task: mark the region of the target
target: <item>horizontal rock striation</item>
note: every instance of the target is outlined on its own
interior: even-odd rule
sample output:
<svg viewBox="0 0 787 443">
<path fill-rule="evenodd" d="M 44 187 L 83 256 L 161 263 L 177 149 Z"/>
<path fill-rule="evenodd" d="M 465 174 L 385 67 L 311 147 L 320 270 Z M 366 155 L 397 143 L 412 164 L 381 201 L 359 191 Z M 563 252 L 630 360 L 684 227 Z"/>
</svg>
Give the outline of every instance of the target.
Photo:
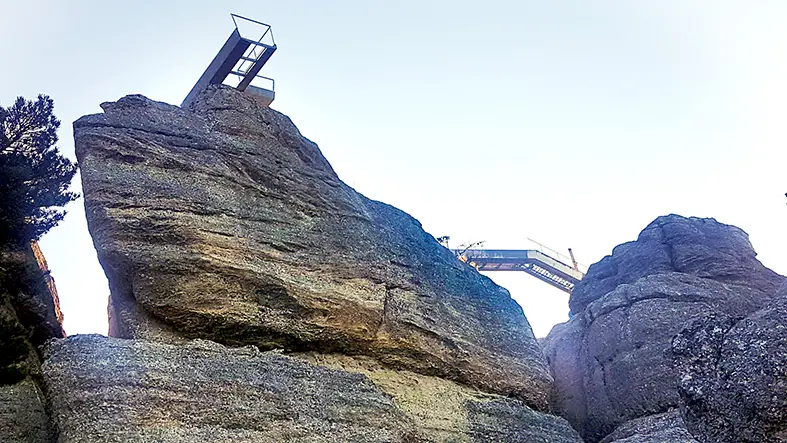
<svg viewBox="0 0 787 443">
<path fill-rule="evenodd" d="M 337 441 L 410 442 L 418 441 L 413 425 L 395 406 L 392 400 L 363 375 L 322 368 L 274 353 L 263 353 L 251 348 L 229 349 L 211 342 L 193 342 L 183 346 L 92 336 L 76 336 L 51 343 L 46 352 L 44 374 L 61 442 L 205 442 L 228 441 L 240 442 L 281 441 L 317 442 Z"/>
<path fill-rule="evenodd" d="M 373 367 L 353 357 L 317 355 L 292 358 L 277 352 L 260 352 L 255 347 L 228 348 L 212 342 L 199 340 L 176 345 L 93 336 L 75 336 L 68 339 L 52 342 L 47 346 L 44 376 L 61 442 L 209 442 L 222 441 L 245 442 L 443 442 L 516 441 L 563 443 L 581 443 L 581 439 L 565 420 L 531 410 L 519 400 L 478 392 L 449 381 L 408 372 Z M 309 361 L 319 359 L 319 365 Z"/>
</svg>

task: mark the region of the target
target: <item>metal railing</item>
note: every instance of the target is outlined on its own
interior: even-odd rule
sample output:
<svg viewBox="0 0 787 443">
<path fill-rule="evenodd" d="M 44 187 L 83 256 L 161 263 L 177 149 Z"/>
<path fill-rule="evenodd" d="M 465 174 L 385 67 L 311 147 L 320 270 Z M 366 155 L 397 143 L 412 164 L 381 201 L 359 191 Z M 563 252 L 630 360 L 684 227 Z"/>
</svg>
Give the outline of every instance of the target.
<svg viewBox="0 0 787 443">
<path fill-rule="evenodd" d="M 276 46 L 271 26 L 265 23 L 261 22 L 232 13 L 231 16 L 236 29 L 243 39 L 250 43 L 249 49 L 243 54 L 238 63 L 229 74 L 237 77 L 236 87 L 247 75 L 249 71 L 260 58 L 264 55 L 266 51 L 275 50 Z M 258 39 L 251 39 L 244 35 L 240 28 L 239 23 L 249 23 L 259 26 L 264 27 L 264 30 Z M 275 91 L 275 82 L 272 78 L 257 74 L 252 81 L 251 85 L 272 91 Z M 255 82 L 258 78 L 265 82 L 265 86 Z M 269 36 L 270 42 L 265 42 L 266 36 Z"/>
<path fill-rule="evenodd" d="M 561 253 L 553 249 L 546 246 L 541 243 L 530 238 L 527 238 L 527 240 L 534 244 L 538 246 L 537 250 L 557 260 L 570 267 L 572 267 L 573 261 L 571 257 Z M 581 263 L 577 263 L 578 271 L 582 272 L 583 274 L 587 272 L 587 266 Z M 549 253 L 545 252 L 549 250 Z"/>
<path fill-rule="evenodd" d="M 241 23 L 246 22 L 251 23 L 265 27 L 265 30 L 261 36 L 256 41 L 255 43 L 270 46 L 275 46 L 275 41 L 273 37 L 273 33 L 270 25 L 246 17 L 231 13 L 231 16 L 235 27 L 244 39 L 255 41 L 244 36 L 242 32 L 238 23 L 238 20 L 241 20 Z M 268 45 L 262 42 L 268 33 L 270 35 L 271 43 Z"/>
</svg>

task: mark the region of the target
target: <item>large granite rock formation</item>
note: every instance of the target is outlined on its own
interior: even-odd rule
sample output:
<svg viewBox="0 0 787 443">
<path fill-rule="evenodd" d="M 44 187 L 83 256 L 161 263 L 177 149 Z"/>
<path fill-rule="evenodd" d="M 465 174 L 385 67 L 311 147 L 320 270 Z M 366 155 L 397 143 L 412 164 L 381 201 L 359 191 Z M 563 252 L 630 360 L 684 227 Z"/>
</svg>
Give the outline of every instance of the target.
<svg viewBox="0 0 787 443">
<path fill-rule="evenodd" d="M 226 87 L 214 87 L 199 96 L 189 111 L 133 95 L 103 106 L 104 114 L 83 117 L 74 123 L 76 150 L 81 170 L 89 228 L 111 288 L 111 336 L 160 339 L 204 338 L 230 345 L 254 344 L 260 347 L 371 355 L 390 365 L 425 374 L 450 378 L 484 390 L 517 396 L 536 408 L 545 409 L 552 379 L 527 320 L 508 292 L 460 261 L 425 232 L 414 218 L 391 206 L 368 199 L 341 182 L 314 143 L 303 137 L 287 117 L 256 102 L 254 97 Z"/>
<path fill-rule="evenodd" d="M 42 255 L 36 243 L 21 248 L 0 244 L 0 441 L 12 443 L 37 443 L 50 441 L 54 431 L 50 428 L 44 395 L 41 389 L 41 363 L 37 347 L 43 344 L 48 338 L 64 337 L 56 291 Z"/>
<path fill-rule="evenodd" d="M 573 316 L 569 322 L 554 327 L 545 342 L 545 353 L 550 363 L 556 386 L 553 402 L 557 411 L 571 422 L 589 442 L 598 441 L 626 421 L 668 411 L 683 404 L 678 389 L 678 377 L 673 367 L 671 340 L 692 319 L 710 312 L 721 312 L 740 319 L 770 303 L 783 277 L 759 264 L 743 230 L 708 219 L 687 218 L 673 215 L 658 218 L 644 230 L 637 241 L 618 246 L 612 254 L 591 267 L 586 277 L 571 296 Z"/>
<path fill-rule="evenodd" d="M 413 424 L 397 409 L 392 400 L 362 375 L 322 368 L 274 353 L 263 354 L 252 348 L 228 349 L 211 342 L 197 342 L 179 346 L 93 336 L 78 336 L 51 343 L 46 352 L 45 377 L 61 442 L 101 441 L 122 443 L 139 441 L 234 442 L 286 441 L 315 442 L 336 441 L 411 442 L 416 440 Z"/>
<path fill-rule="evenodd" d="M 763 265 L 756 259 L 756 254 L 745 232 L 737 227 L 720 223 L 713 219 L 687 218 L 676 215 L 670 215 L 657 218 L 642 231 L 636 241 L 622 244 L 614 248 L 613 253 L 590 267 L 586 276 L 576 287 L 571 296 L 569 303 L 572 313 L 579 313 L 593 301 L 600 298 L 622 284 L 635 282 L 642 277 L 654 274 L 673 272 L 689 274 L 725 283 L 740 284 L 770 294 L 775 292 L 783 278 Z"/>
<path fill-rule="evenodd" d="M 451 382 L 431 377 L 385 370 L 370 377 L 355 371 L 328 368 L 272 351 L 263 353 L 251 346 L 231 349 L 208 341 L 196 341 L 178 345 L 92 336 L 77 336 L 51 343 L 47 346 L 44 373 L 55 422 L 60 432 L 59 442 L 211 442 L 222 441 L 245 442 L 474 442 L 509 441 L 581 443 L 579 436 L 564 420 L 533 411 L 517 400 L 493 395 L 480 395 Z M 408 378 L 428 385 L 392 390 L 393 384 L 406 382 Z M 399 396 L 390 396 L 384 389 L 395 391 Z"/>
<path fill-rule="evenodd" d="M 770 306 L 756 312 L 741 320 L 722 314 L 705 316 L 695 320 L 673 339 L 673 350 L 676 355 L 676 371 L 678 375 L 680 391 L 685 401 L 685 414 L 688 427 L 701 443 L 736 443 L 743 442 L 774 443 L 787 441 L 787 321 L 787 292 Z"/>
<path fill-rule="evenodd" d="M 581 439 L 565 420 L 545 413 L 553 384 L 549 369 L 522 310 L 503 289 L 458 260 L 423 230 L 416 220 L 396 208 L 366 198 L 340 181 L 315 144 L 304 138 L 287 117 L 228 87 L 209 87 L 186 110 L 133 95 L 102 106 L 105 114 L 82 117 L 74 125 L 89 228 L 110 284 L 110 335 L 128 340 L 77 338 L 51 345 L 45 371 L 48 390 L 62 441 L 211 441 L 229 439 L 236 441 L 518 441 L 579 443 Z M 288 356 L 205 345 L 207 339 L 231 347 L 251 345 Z"/>
</svg>

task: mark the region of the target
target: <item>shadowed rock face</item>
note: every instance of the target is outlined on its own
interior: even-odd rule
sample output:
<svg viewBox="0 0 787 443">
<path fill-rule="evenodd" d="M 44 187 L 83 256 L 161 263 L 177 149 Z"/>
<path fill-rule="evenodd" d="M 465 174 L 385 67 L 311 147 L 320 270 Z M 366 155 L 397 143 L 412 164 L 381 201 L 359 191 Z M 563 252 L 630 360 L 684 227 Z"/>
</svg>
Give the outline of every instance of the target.
<svg viewBox="0 0 787 443">
<path fill-rule="evenodd" d="M 624 243 L 614 248 L 613 253 L 590 267 L 587 274 L 572 293 L 569 303 L 572 313 L 579 313 L 593 301 L 613 290 L 621 284 L 636 282 L 639 278 L 657 273 L 678 272 L 718 281 L 724 283 L 740 284 L 771 294 L 775 292 L 783 278 L 760 263 L 746 233 L 737 227 L 720 223 L 713 219 L 687 218 L 673 214 L 659 217 L 646 227 L 635 242 Z"/>
<path fill-rule="evenodd" d="M 36 243 L 21 249 L 0 245 L 0 442 L 34 443 L 50 441 L 52 437 L 44 396 L 39 385 L 41 378 L 40 360 L 37 346 L 42 345 L 47 339 L 64 336 L 56 291 L 52 279 L 44 271 L 46 264 Z"/>
<path fill-rule="evenodd" d="M 552 381 L 537 343 L 521 309 L 504 290 L 459 261 L 428 234 L 414 218 L 386 204 L 369 200 L 340 181 L 315 144 L 304 138 L 287 117 L 229 88 L 210 88 L 186 111 L 136 95 L 102 105 L 105 114 L 83 117 L 74 124 L 77 155 L 80 163 L 88 222 L 99 257 L 111 285 L 111 336 L 177 341 L 187 338 L 204 338 L 230 345 L 254 344 L 262 348 L 372 356 L 391 367 L 447 378 L 487 391 L 516 396 L 535 408 L 545 409 Z"/>
<path fill-rule="evenodd" d="M 733 317 L 721 314 L 702 317 L 695 320 L 673 340 L 680 391 L 684 401 L 687 426 L 701 443 L 725 443 L 748 442 L 774 443 L 787 441 L 787 321 L 787 292 L 770 306 L 756 312 L 737 322 Z"/>
<path fill-rule="evenodd" d="M 711 220 L 670 216 L 661 217 L 647 227 L 636 241 L 616 247 L 612 256 L 591 267 L 586 279 L 573 295 L 588 303 L 573 304 L 572 310 L 581 306 L 569 322 L 555 327 L 545 341 L 545 353 L 552 369 L 556 387 L 553 402 L 556 410 L 570 421 L 589 442 L 598 441 L 626 421 L 668 411 L 683 404 L 678 389 L 679 377 L 673 367 L 672 340 L 692 319 L 714 312 L 721 312 L 736 318 L 742 318 L 770 303 L 782 278 L 757 262 L 743 231 Z M 735 261 L 736 248 L 742 249 L 740 262 Z"/>
</svg>

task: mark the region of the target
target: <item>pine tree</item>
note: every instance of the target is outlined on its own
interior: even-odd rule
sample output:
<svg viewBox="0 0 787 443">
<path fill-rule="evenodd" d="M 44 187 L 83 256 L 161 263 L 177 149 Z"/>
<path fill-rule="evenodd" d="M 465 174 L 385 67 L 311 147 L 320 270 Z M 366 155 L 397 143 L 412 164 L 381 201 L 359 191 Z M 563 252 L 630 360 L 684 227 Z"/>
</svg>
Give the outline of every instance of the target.
<svg viewBox="0 0 787 443">
<path fill-rule="evenodd" d="M 60 154 L 55 145 L 58 140 L 56 132 L 61 122 L 53 115 L 53 100 L 45 95 L 39 95 L 34 102 L 19 96 L 11 107 L 6 108 L 0 107 L 0 244 L 21 245 L 32 240 L 36 240 L 62 220 L 65 214 L 63 206 L 79 197 L 76 193 L 70 192 L 69 187 L 78 166 Z"/>
</svg>

